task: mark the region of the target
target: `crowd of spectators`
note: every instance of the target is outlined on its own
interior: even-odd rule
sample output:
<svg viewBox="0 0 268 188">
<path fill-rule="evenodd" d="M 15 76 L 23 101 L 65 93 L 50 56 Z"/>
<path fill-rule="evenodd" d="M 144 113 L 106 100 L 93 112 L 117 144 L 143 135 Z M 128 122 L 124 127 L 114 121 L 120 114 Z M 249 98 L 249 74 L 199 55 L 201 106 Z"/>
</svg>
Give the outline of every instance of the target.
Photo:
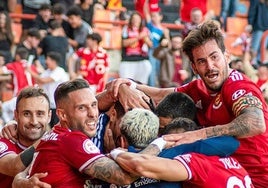
<svg viewBox="0 0 268 188">
<path fill-rule="evenodd" d="M 18 48 L 26 48 L 28 52 L 26 60 L 35 66 L 40 75 L 47 68 L 46 61 L 47 54 L 51 51 L 58 52 L 61 57 L 59 64 L 70 76 L 70 79 L 81 77 L 87 79 L 90 84 L 94 85 L 96 92 L 101 92 L 105 88 L 105 84 L 109 79 L 110 67 L 117 77 L 130 78 L 150 86 L 165 87 L 172 85 L 182 85 L 197 77 L 191 69 L 191 64 L 189 60 L 181 50 L 180 44 L 190 31 L 196 28 L 201 23 L 206 20 L 212 19 L 218 22 L 224 34 L 226 30 L 227 17 L 235 17 L 236 13 L 239 9 L 239 2 L 223 0 L 220 9 L 219 15 L 213 14 L 213 10 L 207 10 L 207 4 L 210 1 L 176 1 L 141 0 L 134 3 L 136 11 L 128 11 L 122 8 L 122 2 L 89 0 L 73 1 L 50 1 L 48 0 L 32 2 L 26 0 L 16 1 L 21 5 L 23 14 L 33 14 L 37 16 L 33 19 L 21 19 L 23 33 L 19 42 L 15 43 L 15 34 L 12 30 L 12 18 L 7 14 L 16 11 L 14 1 L 4 1 L 1 6 L 0 15 L 1 21 L 0 44 L 0 56 L 5 59 L 5 64 L 15 61 L 15 53 Z M 121 49 L 115 51 L 122 58 L 113 58 L 112 49 L 103 49 L 102 46 L 106 41 L 105 33 L 100 33 L 99 37 L 91 37 L 98 44 L 98 48 L 89 47 L 88 35 L 94 33 L 94 36 L 98 35 L 98 32 L 94 32 L 95 25 L 93 21 L 94 15 L 94 11 L 104 10 L 110 8 L 118 9 L 119 13 L 115 19 L 126 19 L 121 31 L 122 35 Z M 261 34 L 265 31 L 265 24 L 259 21 L 255 23 L 254 19 L 260 20 L 263 13 L 265 15 L 266 2 L 260 0 L 255 2 L 250 2 L 248 18 L 249 24 L 237 39 L 231 46 L 231 48 L 242 46 L 243 54 L 246 50 L 251 52 L 251 63 L 257 71 L 259 64 L 264 64 L 267 62 L 260 62 L 260 43 L 256 41 L 256 36 L 260 42 Z M 180 5 L 178 10 L 179 24 L 183 26 L 175 31 L 162 24 L 163 18 L 163 13 L 160 6 L 162 3 Z M 1 85 L 6 88 L 0 91 L 10 90 L 14 90 L 13 96 L 15 97 L 17 92 L 15 90 L 20 81 L 15 79 L 19 76 L 14 72 L 5 70 L 5 74 L 9 74 L 10 83 L 4 77 Z M 83 49 L 84 55 L 73 58 Z M 264 11 L 249 11 L 257 8 Z M 266 88 L 261 87 L 265 94 Z M 233 58 L 243 59 L 242 56 Z M 253 12 L 259 12 L 255 16 Z M 103 58 L 103 55 L 108 57 Z"/>
</svg>

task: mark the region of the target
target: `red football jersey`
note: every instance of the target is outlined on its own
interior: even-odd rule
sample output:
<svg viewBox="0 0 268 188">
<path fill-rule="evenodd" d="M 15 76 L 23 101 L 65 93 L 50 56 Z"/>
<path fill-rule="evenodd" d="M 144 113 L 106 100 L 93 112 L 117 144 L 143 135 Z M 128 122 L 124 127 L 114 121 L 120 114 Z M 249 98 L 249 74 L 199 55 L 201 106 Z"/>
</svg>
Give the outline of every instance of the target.
<svg viewBox="0 0 268 188">
<path fill-rule="evenodd" d="M 8 154 L 13 154 L 11 153 L 18 154 L 27 148 L 23 146 L 18 143 L 16 145 L 15 143 L 3 138 L 0 138 L 0 158 Z M 14 178 L 15 177 L 13 177 L 0 173 L 0 182 L 1 188 L 8 188 L 12 187 L 12 182 Z"/>
<path fill-rule="evenodd" d="M 105 50 L 100 47 L 99 47 L 96 53 L 92 51 L 87 48 L 80 48 L 76 53 L 80 59 L 80 67 L 79 71 L 83 73 L 84 80 L 85 79 L 91 84 L 97 85 L 97 92 L 99 92 L 103 91 L 105 87 L 104 80 L 104 75 L 108 70 L 109 67 L 108 56 Z"/>
<path fill-rule="evenodd" d="M 33 163 L 30 170 L 30 177 L 35 173 L 48 172 L 48 176 L 40 180 L 49 183 L 53 187 L 63 187 L 80 188 L 84 186 L 86 180 L 91 178 L 83 174 L 83 170 L 95 160 L 104 157 L 99 150 L 86 135 L 79 131 L 72 131 L 68 129 L 64 128 L 60 126 L 55 126 L 52 131 L 46 134 L 42 137 L 41 141 L 36 150 L 34 157 Z"/>
<path fill-rule="evenodd" d="M 20 62 L 13 62 L 6 64 L 7 69 L 13 73 L 13 81 L 14 93 L 15 95 L 19 93 L 22 89 L 28 86 L 32 86 L 34 84 L 34 80 L 30 74 L 26 69 L 26 65 L 27 63 L 26 61 L 22 61 Z M 31 70 L 37 73 L 36 67 L 33 65 L 31 65 Z"/>
<path fill-rule="evenodd" d="M 184 165 L 188 172 L 188 180 L 183 183 L 183 187 L 188 188 L 252 188 L 254 187 L 248 174 L 246 170 L 241 166 L 237 160 L 231 157 L 223 158 L 216 156 L 206 156 L 202 154 L 190 153 L 191 154 L 180 155 L 174 158 L 179 161 Z"/>
<path fill-rule="evenodd" d="M 204 127 L 225 124 L 230 122 L 245 108 L 249 106 L 248 104 L 244 104 L 240 99 L 244 96 L 254 96 L 258 98 L 257 100 L 248 101 L 253 105 L 255 105 L 262 109 L 265 118 L 266 126 L 268 126 L 268 108 L 260 90 L 256 84 L 255 84 L 244 75 L 235 70 L 232 71 L 219 92 L 215 94 L 209 94 L 204 83 L 200 78 L 186 85 L 176 89 L 176 91 L 183 92 L 189 95 L 194 101 L 198 110 L 197 115 L 198 122 Z M 268 187 L 268 128 L 266 128 L 266 132 L 262 134 L 251 137 L 240 139 L 240 146 L 233 156 L 238 160 L 243 167 L 247 170 L 251 177 L 255 187 Z"/>
</svg>

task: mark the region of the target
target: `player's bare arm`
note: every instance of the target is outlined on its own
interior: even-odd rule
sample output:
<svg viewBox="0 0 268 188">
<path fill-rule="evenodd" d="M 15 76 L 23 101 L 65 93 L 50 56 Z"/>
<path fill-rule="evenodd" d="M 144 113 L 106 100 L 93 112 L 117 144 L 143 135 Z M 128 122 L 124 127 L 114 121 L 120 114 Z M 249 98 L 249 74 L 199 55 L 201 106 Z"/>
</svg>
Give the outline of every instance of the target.
<svg viewBox="0 0 268 188">
<path fill-rule="evenodd" d="M 117 156 L 116 161 L 119 165 L 127 171 L 138 176 L 143 176 L 151 178 L 169 181 L 182 181 L 187 179 L 188 175 L 187 171 L 183 165 L 179 162 L 175 160 L 173 160 L 157 157 L 144 154 L 139 154 L 127 152 L 122 152 L 124 153 L 121 153 Z"/>
<path fill-rule="evenodd" d="M 237 116 L 234 120 L 229 123 L 222 125 L 218 125 L 205 128 L 195 131 L 186 132 L 181 134 L 177 134 L 165 135 L 163 139 L 170 141 L 175 141 L 177 146 L 178 145 L 187 143 L 191 143 L 195 141 L 212 137 L 225 135 L 229 136 L 242 137 L 248 137 L 256 135 L 263 133 L 266 129 L 263 111 L 262 110 L 262 106 L 257 97 L 251 96 L 244 96 L 246 97 L 241 97 L 241 99 L 237 101 L 237 103 L 233 105 L 233 111 Z"/>
<path fill-rule="evenodd" d="M 229 135 L 239 137 L 247 137 L 257 135 L 262 133 L 265 132 L 265 123 L 263 114 L 262 110 L 256 107 L 249 107 L 243 110 L 242 110 L 241 114 L 231 122 L 225 125 L 226 126 L 218 125 L 210 128 L 206 128 L 206 135 L 207 137 L 211 137 L 223 135 Z"/>
<path fill-rule="evenodd" d="M 111 183 L 119 185 L 127 185 L 131 183 L 139 177 L 135 176 L 134 176 L 129 173 L 125 171 L 113 160 L 107 157 L 103 157 L 96 160 L 83 171 L 91 177 L 92 177 Z"/>
</svg>

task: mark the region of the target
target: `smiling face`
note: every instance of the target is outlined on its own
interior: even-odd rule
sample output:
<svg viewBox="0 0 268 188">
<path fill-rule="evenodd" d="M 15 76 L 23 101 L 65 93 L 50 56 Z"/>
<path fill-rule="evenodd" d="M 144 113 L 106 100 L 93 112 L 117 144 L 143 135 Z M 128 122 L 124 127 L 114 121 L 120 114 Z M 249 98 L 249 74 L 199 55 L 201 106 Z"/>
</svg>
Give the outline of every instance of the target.
<svg viewBox="0 0 268 188">
<path fill-rule="evenodd" d="M 47 126 L 50 121 L 51 115 L 49 107 L 49 104 L 47 100 L 44 96 L 37 96 L 39 97 L 22 98 L 18 104 L 17 108 L 14 112 L 15 120 L 17 121 L 18 125 L 18 136 L 20 143 L 24 145 L 25 146 L 29 146 L 31 145 L 40 138 L 45 132 L 47 128 Z"/>
<path fill-rule="evenodd" d="M 88 88 L 83 88 L 85 89 L 80 89 L 69 93 L 68 96 L 66 103 L 62 105 L 62 108 L 57 109 L 59 114 L 60 119 L 62 125 L 62 122 L 66 124 L 68 128 L 74 131 L 80 131 L 82 132 L 91 138 L 95 136 L 96 132 L 96 128 L 98 117 L 98 104 L 93 92 Z"/>
<path fill-rule="evenodd" d="M 210 40 L 198 47 L 197 47 L 192 50 L 193 56 L 193 60 L 192 67 L 195 73 L 199 75 L 202 79 L 204 82 L 206 86 L 210 91 L 215 92 L 219 91 L 224 82 L 227 78 L 229 73 L 228 62 L 228 58 L 227 54 L 222 52 L 218 46 L 215 40 Z"/>
</svg>

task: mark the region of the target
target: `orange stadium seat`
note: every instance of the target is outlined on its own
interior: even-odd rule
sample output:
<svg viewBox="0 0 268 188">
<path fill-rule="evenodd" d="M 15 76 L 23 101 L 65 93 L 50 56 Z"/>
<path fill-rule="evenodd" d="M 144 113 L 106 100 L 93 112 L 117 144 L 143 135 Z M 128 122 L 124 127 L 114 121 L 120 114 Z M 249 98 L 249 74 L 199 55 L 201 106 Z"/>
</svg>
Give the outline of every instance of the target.
<svg viewBox="0 0 268 188">
<path fill-rule="evenodd" d="M 108 50 L 117 49 L 121 49 L 121 43 L 122 39 L 121 38 L 122 34 L 122 30 L 121 26 L 113 26 L 113 27 L 109 29 L 101 28 L 95 27 L 97 28 L 93 28 L 94 32 L 98 32 L 102 37 L 102 39 L 101 46 L 106 49 Z"/>
<path fill-rule="evenodd" d="M 239 37 L 239 35 L 233 34 L 228 34 L 228 32 L 225 36 L 224 42 L 225 42 L 226 49 L 228 50 L 231 55 L 238 56 L 242 56 L 243 54 L 242 50 L 242 46 L 240 45 L 234 47 L 233 45 L 232 47 L 233 42 Z"/>
<path fill-rule="evenodd" d="M 248 25 L 248 21 L 247 18 L 241 17 L 227 17 L 226 30 L 226 32 L 230 34 L 234 34 L 239 35 L 245 31 L 245 27 Z"/>
<path fill-rule="evenodd" d="M 215 16 L 219 16 L 220 15 L 221 7 L 221 0 L 207 0 L 207 10 L 210 11 L 208 10 L 213 10 L 213 11 L 215 15 Z"/>
</svg>

